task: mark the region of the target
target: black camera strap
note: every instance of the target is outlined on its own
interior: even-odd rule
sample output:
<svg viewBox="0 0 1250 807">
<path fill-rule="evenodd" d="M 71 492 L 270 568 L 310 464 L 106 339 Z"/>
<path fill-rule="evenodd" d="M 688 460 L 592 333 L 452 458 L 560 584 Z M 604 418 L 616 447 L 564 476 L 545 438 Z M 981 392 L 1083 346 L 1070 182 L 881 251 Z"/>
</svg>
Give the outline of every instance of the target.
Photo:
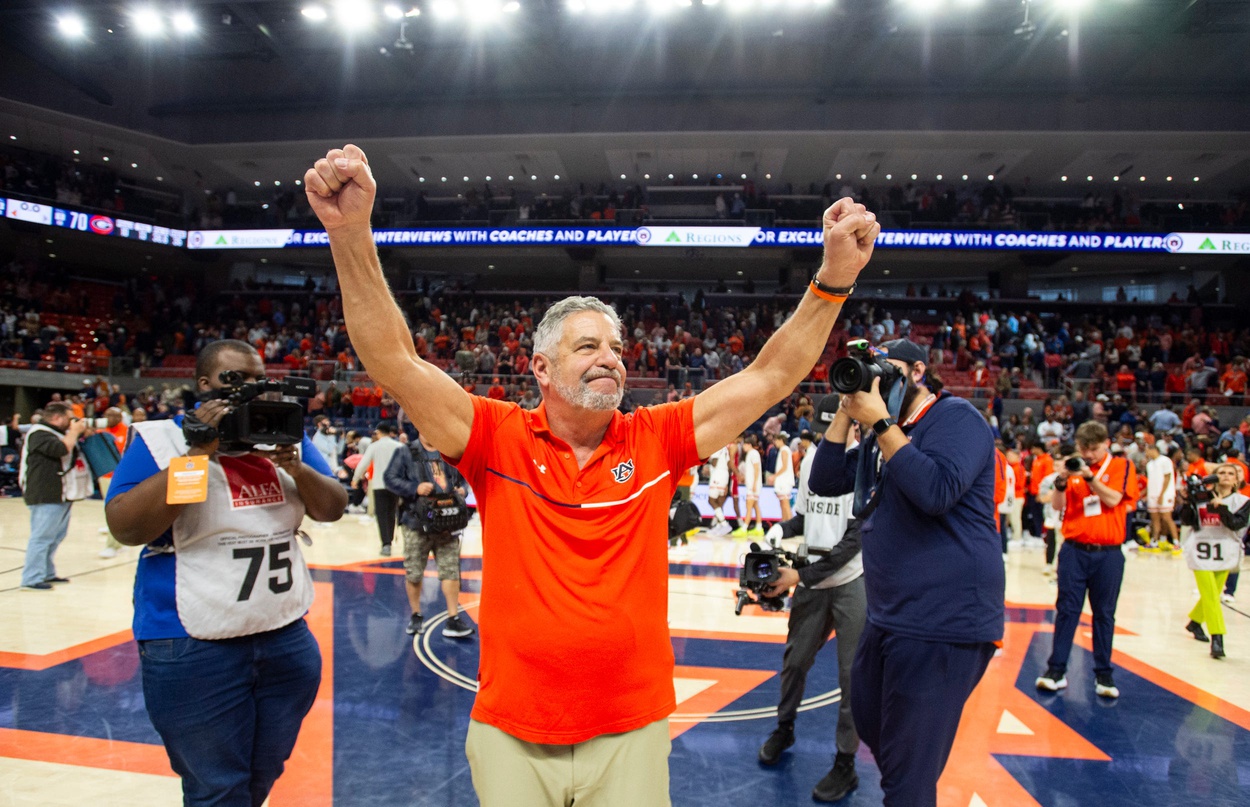
<svg viewBox="0 0 1250 807">
<path fill-rule="evenodd" d="M 886 472 L 877 439 L 877 435 L 869 433 L 860 444 L 857 459 L 856 478 L 852 510 L 853 517 L 861 521 L 868 518 L 876 508 L 879 502 L 877 494 L 883 484 Z M 900 377 L 885 397 L 888 412 L 895 421 L 899 419 L 904 398 L 907 388 L 906 378 Z"/>
</svg>

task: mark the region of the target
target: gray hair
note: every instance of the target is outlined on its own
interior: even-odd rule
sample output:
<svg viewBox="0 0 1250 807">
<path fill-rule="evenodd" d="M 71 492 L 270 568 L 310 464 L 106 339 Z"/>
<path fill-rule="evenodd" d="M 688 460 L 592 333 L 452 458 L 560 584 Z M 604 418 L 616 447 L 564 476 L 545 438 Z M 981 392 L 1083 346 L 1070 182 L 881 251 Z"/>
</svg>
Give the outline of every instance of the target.
<svg viewBox="0 0 1250 807">
<path fill-rule="evenodd" d="M 588 311 L 604 314 L 611 320 L 618 334 L 622 328 L 622 323 L 616 311 L 598 298 L 589 296 L 570 296 L 550 306 L 545 313 L 543 318 L 535 330 L 533 342 L 534 353 L 541 353 L 552 359 L 556 359 L 556 347 L 562 335 L 564 321 L 571 315 Z"/>
</svg>

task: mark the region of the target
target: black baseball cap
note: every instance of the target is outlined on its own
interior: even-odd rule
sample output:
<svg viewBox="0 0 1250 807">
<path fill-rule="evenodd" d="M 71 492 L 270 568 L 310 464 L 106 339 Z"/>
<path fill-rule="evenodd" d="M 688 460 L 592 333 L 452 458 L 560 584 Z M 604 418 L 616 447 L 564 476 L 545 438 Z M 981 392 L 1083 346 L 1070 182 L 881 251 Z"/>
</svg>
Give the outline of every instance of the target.
<svg viewBox="0 0 1250 807">
<path fill-rule="evenodd" d="M 834 418 L 839 408 L 840 396 L 834 392 L 823 397 L 815 407 L 814 413 L 810 425 L 810 430 L 815 434 L 823 434 Z"/>
<path fill-rule="evenodd" d="M 906 339 L 896 339 L 882 343 L 879 347 L 886 355 L 890 359 L 900 360 L 908 364 L 919 362 L 927 365 L 929 362 L 928 351 L 921 346 Z"/>
</svg>

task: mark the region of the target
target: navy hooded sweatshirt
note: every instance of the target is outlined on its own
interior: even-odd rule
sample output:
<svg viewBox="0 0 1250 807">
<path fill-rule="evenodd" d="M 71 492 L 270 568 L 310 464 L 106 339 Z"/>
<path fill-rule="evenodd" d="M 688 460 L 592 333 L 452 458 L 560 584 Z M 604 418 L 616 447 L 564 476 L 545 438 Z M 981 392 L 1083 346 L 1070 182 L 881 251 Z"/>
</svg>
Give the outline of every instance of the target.
<svg viewBox="0 0 1250 807">
<path fill-rule="evenodd" d="M 942 393 L 918 422 L 903 429 L 911 441 L 882 466 L 877 506 L 861 524 L 863 559 L 869 621 L 895 634 L 922 640 L 962 643 L 999 641 L 1003 636 L 1005 576 L 999 534 L 995 524 L 994 483 L 994 439 L 982 415 L 966 400 Z M 818 496 L 838 496 L 854 491 L 858 452 L 876 450 L 876 436 L 870 434 L 864 442 L 848 452 L 844 445 L 825 441 L 818 447 L 809 478 L 809 489 Z"/>
</svg>

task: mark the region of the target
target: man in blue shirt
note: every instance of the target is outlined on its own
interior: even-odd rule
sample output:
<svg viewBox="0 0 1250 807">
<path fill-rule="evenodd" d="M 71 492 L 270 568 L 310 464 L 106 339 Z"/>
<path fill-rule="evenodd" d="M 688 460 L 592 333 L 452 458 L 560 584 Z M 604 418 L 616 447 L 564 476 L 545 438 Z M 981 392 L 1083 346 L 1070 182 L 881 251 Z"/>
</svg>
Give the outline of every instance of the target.
<svg viewBox="0 0 1250 807">
<path fill-rule="evenodd" d="M 107 495 L 106 516 L 111 533 L 124 545 L 143 547 L 136 569 L 133 634 L 139 645 L 145 706 L 182 781 L 185 805 L 260 805 L 283 770 L 320 685 L 321 659 L 317 643 L 303 620 L 314 595 L 312 582 L 300 548 L 300 526 L 305 514 L 319 521 L 334 521 L 342 516 L 348 497 L 310 440 L 265 451 L 223 446 L 215 429 L 232 406 L 212 394 L 225 386 L 224 373 L 234 371 L 247 383 L 264 377 L 264 363 L 247 342 L 226 340 L 209 343 L 199 354 L 196 368 L 197 390 L 206 401 L 196 410 L 196 419 L 213 429 L 186 437 L 182 419 L 136 423 Z M 168 504 L 168 475 L 195 456 L 208 457 L 205 497 L 200 503 Z"/>
<path fill-rule="evenodd" d="M 901 338 L 880 346 L 903 376 L 904 392 L 896 419 L 892 417 L 877 378 L 870 391 L 844 395 L 840 409 L 814 459 L 808 489 L 817 496 L 835 496 L 855 490 L 860 453 L 868 451 L 865 468 L 876 468 L 875 479 L 860 479 L 860 487 L 875 482 L 875 495 L 859 513 L 868 617 L 852 668 L 852 708 L 858 732 L 877 760 L 886 807 L 936 805 L 936 786 L 954 741 L 964 704 L 984 673 L 1003 634 L 1005 578 L 994 516 L 995 455 L 992 434 L 980 413 L 965 400 L 927 388 L 925 349 Z M 845 442 L 852 420 L 864 425 L 865 441 L 848 452 Z"/>
</svg>

